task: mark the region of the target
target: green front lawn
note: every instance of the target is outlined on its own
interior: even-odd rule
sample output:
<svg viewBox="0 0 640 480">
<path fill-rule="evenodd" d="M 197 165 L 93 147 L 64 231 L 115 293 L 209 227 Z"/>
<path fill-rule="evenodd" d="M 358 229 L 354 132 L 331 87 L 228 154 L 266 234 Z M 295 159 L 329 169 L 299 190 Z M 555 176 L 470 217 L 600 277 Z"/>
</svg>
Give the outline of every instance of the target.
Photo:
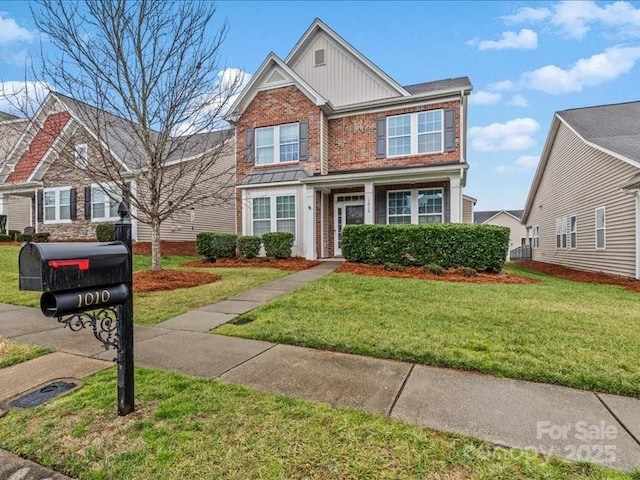
<svg viewBox="0 0 640 480">
<path fill-rule="evenodd" d="M 285 276 L 288 272 L 267 268 L 199 268 L 195 271 L 204 271 L 221 275 L 222 279 L 214 283 L 187 289 L 142 293 L 134 294 L 135 323 L 150 325 L 167 320 L 176 316 L 218 301 L 272 280 Z M 11 246 L 0 246 L 0 303 L 6 303 L 34 307 L 39 307 L 40 292 L 23 292 L 18 290 L 18 257 L 19 247 Z M 176 268 L 195 257 L 175 256 L 163 257 L 163 269 Z M 151 265 L 151 256 L 134 255 L 134 271 L 149 269 Z"/>
<path fill-rule="evenodd" d="M 30 360 L 45 354 L 50 353 L 50 350 L 46 348 L 14 341 L 0 336 L 0 368 L 4 368 L 23 362 Z"/>
<path fill-rule="evenodd" d="M 427 364 L 473 370 L 506 377 L 561 384 L 577 388 L 636 396 L 640 396 L 640 294 L 615 286 L 587 284 L 558 279 L 512 266 L 510 272 L 541 279 L 541 283 L 526 285 L 476 284 L 358 276 L 350 274 L 331 274 L 244 316 L 250 323 L 221 325 L 215 333 L 293 344 Z"/>
<path fill-rule="evenodd" d="M 285 479 L 298 478 L 321 479 L 391 478 L 402 479 L 478 478 L 489 479 L 630 479 L 626 474 L 586 464 L 574 464 L 521 451 L 500 449 L 487 443 L 460 436 L 444 434 L 355 410 L 343 409 L 262 393 L 219 382 L 142 369 L 136 371 L 136 412 L 120 419 L 115 413 L 116 376 L 113 368 L 86 379 L 82 389 L 38 408 L 10 412 L 0 420 L 0 447 L 79 479 Z"/>
</svg>

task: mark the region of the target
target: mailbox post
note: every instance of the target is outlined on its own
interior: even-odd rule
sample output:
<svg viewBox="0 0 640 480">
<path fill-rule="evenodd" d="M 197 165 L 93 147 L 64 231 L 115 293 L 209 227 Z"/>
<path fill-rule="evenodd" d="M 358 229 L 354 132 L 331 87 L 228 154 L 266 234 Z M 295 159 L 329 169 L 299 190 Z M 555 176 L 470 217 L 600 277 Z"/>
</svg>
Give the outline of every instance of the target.
<svg viewBox="0 0 640 480">
<path fill-rule="evenodd" d="M 133 295 L 129 294 L 124 303 L 118 306 L 118 412 L 120 416 L 124 416 L 134 411 L 134 352 L 133 313 Z M 121 202 L 118 209 L 120 220 L 116 225 L 116 240 L 125 244 L 129 251 L 128 262 L 128 278 L 126 284 L 130 292 L 133 292 L 132 238 L 131 223 L 128 219 L 129 214 L 125 203 Z"/>
<path fill-rule="evenodd" d="M 121 203 L 118 210 L 121 219 L 116 225 L 116 241 L 99 243 L 26 243 L 19 253 L 19 289 L 43 292 L 40 302 L 41 310 L 45 316 L 52 317 L 73 331 L 91 329 L 95 338 L 101 342 L 105 349 L 117 348 L 118 382 L 118 415 L 124 416 L 134 411 L 133 299 L 132 250 L 131 225 L 125 204 Z"/>
</svg>

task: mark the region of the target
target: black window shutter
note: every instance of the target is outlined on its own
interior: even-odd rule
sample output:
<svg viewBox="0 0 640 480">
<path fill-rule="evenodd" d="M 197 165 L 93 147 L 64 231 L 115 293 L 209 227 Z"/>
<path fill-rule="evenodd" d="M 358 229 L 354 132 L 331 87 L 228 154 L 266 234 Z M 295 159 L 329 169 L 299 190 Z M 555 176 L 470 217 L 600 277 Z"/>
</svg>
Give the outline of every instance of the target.
<svg viewBox="0 0 640 480">
<path fill-rule="evenodd" d="M 71 188 L 70 191 L 70 220 L 72 221 L 76 221 L 77 219 L 77 192 L 76 188 Z"/>
<path fill-rule="evenodd" d="M 43 220 L 44 205 L 43 204 L 44 198 L 43 191 L 38 191 L 37 194 L 37 222 L 41 223 Z"/>
<path fill-rule="evenodd" d="M 452 109 L 444 110 L 444 150 L 448 152 L 455 150 L 455 111 Z"/>
<path fill-rule="evenodd" d="M 386 192 L 378 192 L 375 196 L 375 224 L 387 224 L 387 196 Z"/>
<path fill-rule="evenodd" d="M 443 206 L 444 212 L 443 219 L 443 223 L 450 223 L 451 214 L 450 207 L 450 185 L 448 185 L 443 188 Z"/>
<path fill-rule="evenodd" d="M 376 158 L 386 158 L 386 118 L 381 118 L 376 121 Z"/>
<path fill-rule="evenodd" d="M 85 220 L 90 220 L 91 218 L 91 205 L 92 187 L 88 186 L 84 188 L 84 216 Z"/>
<path fill-rule="evenodd" d="M 299 160 L 308 160 L 308 146 L 309 142 L 308 133 L 309 130 L 308 126 L 308 122 L 299 122 Z"/>
<path fill-rule="evenodd" d="M 254 144 L 255 134 L 254 129 L 247 129 L 246 134 L 246 140 L 245 163 L 248 165 L 253 165 L 255 161 L 255 157 Z"/>
</svg>

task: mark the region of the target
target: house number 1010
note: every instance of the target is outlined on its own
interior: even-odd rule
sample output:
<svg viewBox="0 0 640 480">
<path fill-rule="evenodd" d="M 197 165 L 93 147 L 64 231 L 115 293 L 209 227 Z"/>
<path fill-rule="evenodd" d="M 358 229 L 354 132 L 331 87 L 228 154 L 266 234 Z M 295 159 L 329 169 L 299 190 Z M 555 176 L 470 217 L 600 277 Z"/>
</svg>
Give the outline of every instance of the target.
<svg viewBox="0 0 640 480">
<path fill-rule="evenodd" d="M 90 292 L 79 294 L 77 295 L 78 299 L 78 308 L 84 308 L 96 305 L 107 303 L 110 299 L 111 295 L 108 290 L 101 290 L 103 291 Z"/>
</svg>

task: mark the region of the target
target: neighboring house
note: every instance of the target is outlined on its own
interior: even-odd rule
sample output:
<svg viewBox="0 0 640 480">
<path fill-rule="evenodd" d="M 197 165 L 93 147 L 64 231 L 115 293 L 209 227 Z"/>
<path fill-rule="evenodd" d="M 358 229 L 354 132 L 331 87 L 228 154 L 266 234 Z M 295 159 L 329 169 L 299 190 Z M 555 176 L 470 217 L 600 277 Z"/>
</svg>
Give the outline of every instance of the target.
<svg viewBox="0 0 640 480">
<path fill-rule="evenodd" d="M 640 279 L 640 102 L 626 103 L 565 110 L 556 113 L 530 190 L 523 217 L 531 241 L 533 260 L 552 263 L 589 271 L 598 271 Z"/>
<path fill-rule="evenodd" d="M 295 235 L 294 254 L 311 259 L 341 256 L 341 233 L 344 225 L 364 223 L 370 224 L 463 222 L 463 189 L 466 183 L 467 103 L 472 86 L 466 77 L 402 86 L 370 61 L 321 21 L 316 19 L 284 60 L 270 53 L 229 111 L 227 120 L 235 126 L 237 166 L 237 230 L 239 234 L 260 235 L 272 231 L 288 231 Z"/>
<path fill-rule="evenodd" d="M 473 197 L 467 195 L 463 195 L 463 206 L 462 223 L 474 223 L 474 209 L 477 202 L 477 199 Z"/>
<path fill-rule="evenodd" d="M 478 224 L 495 225 L 510 228 L 509 252 L 515 248 L 525 245 L 527 242 L 527 233 L 526 228 L 522 222 L 523 210 L 500 210 L 496 211 L 476 211 L 474 214 L 474 222 Z"/>
<path fill-rule="evenodd" d="M 117 198 L 126 197 L 127 191 L 120 191 L 111 183 L 97 181 L 88 174 L 87 165 L 110 165 L 100 159 L 107 155 L 122 166 L 122 177 L 128 190 L 139 196 L 146 194 L 143 183 L 137 180 L 146 173 L 138 161 L 142 147 L 126 120 L 96 109 L 66 96 L 51 92 L 38 111 L 20 130 L 15 129 L 13 145 L 0 167 L 0 203 L 7 212 L 10 228 L 23 231 L 26 226 L 34 227 L 36 232 L 50 232 L 52 240 L 95 238 L 96 224 L 118 220 L 117 210 L 119 202 L 110 199 L 108 193 Z M 228 205 L 213 207 L 199 207 L 178 212 L 161 226 L 162 240 L 194 240 L 197 233 L 207 230 L 230 232 L 235 231 L 235 216 L 232 207 L 235 203 L 233 183 L 234 160 L 232 140 L 228 147 L 228 154 L 222 156 L 214 167 L 219 173 L 221 184 L 227 184 Z M 169 160 L 162 174 L 169 178 L 185 168 L 185 162 L 196 162 L 222 138 L 222 131 L 192 136 Z M 134 218 L 132 222 L 133 239 L 137 241 L 151 241 L 150 226 Z M 111 139 L 108 146 L 98 141 L 98 135 L 89 127 L 91 118 L 100 118 L 104 121 L 102 135 Z M 176 176 L 175 183 L 188 180 L 188 174 Z M 134 216 L 138 214 L 134 206 L 131 211 Z"/>
<path fill-rule="evenodd" d="M 7 161 L 10 152 L 29 122 L 29 121 L 4 112 L 0 112 L 0 171 Z M 4 196 L 0 195 L 0 215 L 7 215 L 7 223 L 6 227 L 7 231 L 12 230 L 17 230 L 22 231 L 29 223 L 24 222 L 30 218 L 30 202 L 28 198 L 16 196 Z"/>
</svg>

